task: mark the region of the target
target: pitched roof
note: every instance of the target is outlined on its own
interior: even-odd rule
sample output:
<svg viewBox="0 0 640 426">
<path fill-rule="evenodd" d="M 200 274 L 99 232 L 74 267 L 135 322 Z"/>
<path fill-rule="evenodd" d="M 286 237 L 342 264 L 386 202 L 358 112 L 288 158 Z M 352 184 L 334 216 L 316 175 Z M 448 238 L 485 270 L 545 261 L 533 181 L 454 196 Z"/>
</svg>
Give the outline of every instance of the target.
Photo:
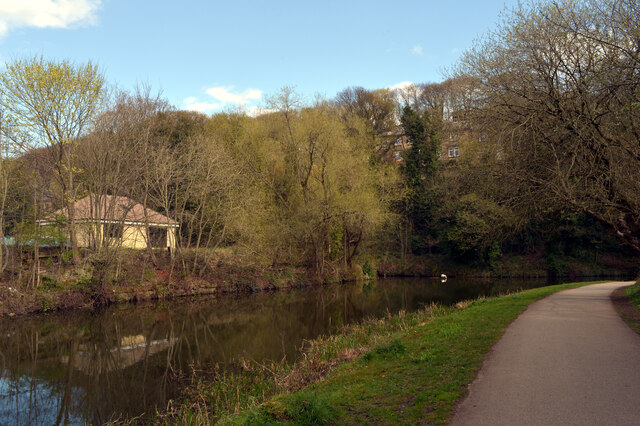
<svg viewBox="0 0 640 426">
<path fill-rule="evenodd" d="M 147 207 L 145 215 L 145 209 L 141 204 L 134 201 L 129 198 L 121 196 L 99 195 L 92 194 L 79 200 L 74 203 L 74 220 L 98 220 L 130 222 L 155 224 L 159 224 L 171 226 L 178 226 L 177 222 Z M 39 222 L 49 222 L 60 216 L 68 217 L 68 212 L 67 208 L 62 208 L 52 213 Z"/>
</svg>

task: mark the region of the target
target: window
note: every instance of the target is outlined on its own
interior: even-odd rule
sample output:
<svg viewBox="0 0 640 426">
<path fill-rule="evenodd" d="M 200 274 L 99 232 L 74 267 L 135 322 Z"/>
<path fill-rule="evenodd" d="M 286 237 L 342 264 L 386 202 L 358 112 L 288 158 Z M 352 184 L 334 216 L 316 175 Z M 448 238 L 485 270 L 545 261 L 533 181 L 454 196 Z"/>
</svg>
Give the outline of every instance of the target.
<svg viewBox="0 0 640 426">
<path fill-rule="evenodd" d="M 451 132 L 449 135 L 449 140 L 452 141 L 456 141 L 458 140 L 458 136 L 457 133 Z"/>
<path fill-rule="evenodd" d="M 455 158 L 459 156 L 459 150 L 457 146 L 453 146 L 448 148 L 448 154 L 449 158 Z"/>
</svg>

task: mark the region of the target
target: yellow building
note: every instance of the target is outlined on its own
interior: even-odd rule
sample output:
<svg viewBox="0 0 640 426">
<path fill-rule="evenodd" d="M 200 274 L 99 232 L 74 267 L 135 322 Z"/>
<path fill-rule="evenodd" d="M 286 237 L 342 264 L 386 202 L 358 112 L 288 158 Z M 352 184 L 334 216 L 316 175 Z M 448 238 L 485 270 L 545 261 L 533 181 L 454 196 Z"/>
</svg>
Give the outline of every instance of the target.
<svg viewBox="0 0 640 426">
<path fill-rule="evenodd" d="M 146 209 L 140 204 L 126 197 L 105 195 L 96 196 L 92 194 L 73 203 L 74 221 L 76 228 L 76 237 L 79 247 L 88 247 L 109 246 L 139 249 L 144 249 L 149 245 L 154 248 L 164 248 L 173 249 L 176 245 L 176 231 L 179 227 L 178 222 L 150 209 Z M 37 223 L 41 226 L 59 226 L 61 217 L 65 222 L 69 217 L 68 210 L 64 208 L 56 211 Z"/>
</svg>

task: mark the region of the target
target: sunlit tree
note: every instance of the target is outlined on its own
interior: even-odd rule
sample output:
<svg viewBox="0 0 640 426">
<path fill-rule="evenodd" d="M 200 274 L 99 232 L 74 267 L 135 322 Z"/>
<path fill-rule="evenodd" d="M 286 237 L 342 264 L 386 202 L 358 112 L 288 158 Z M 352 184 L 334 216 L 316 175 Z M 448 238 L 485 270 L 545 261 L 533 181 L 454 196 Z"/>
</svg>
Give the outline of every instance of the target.
<svg viewBox="0 0 640 426">
<path fill-rule="evenodd" d="M 77 188 L 74 178 L 78 171 L 74 166 L 74 158 L 79 138 L 87 131 L 100 109 L 105 80 L 95 64 L 74 64 L 68 61 L 51 61 L 38 56 L 28 59 L 21 59 L 7 63 L 5 69 L 0 75 L 0 101 L 4 110 L 4 122 L 20 140 L 28 142 L 31 147 L 45 147 L 48 159 L 55 170 L 61 204 L 68 212 L 68 229 L 75 261 L 79 260 L 75 232 L 74 205 L 77 195 Z"/>
</svg>

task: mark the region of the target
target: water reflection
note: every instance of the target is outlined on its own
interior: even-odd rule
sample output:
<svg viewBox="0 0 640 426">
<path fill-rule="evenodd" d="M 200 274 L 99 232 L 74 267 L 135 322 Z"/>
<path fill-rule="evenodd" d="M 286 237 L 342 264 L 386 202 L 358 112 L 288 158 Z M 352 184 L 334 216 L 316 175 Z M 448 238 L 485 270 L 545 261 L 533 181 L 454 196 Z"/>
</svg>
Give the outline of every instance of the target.
<svg viewBox="0 0 640 426">
<path fill-rule="evenodd" d="M 341 326 L 369 316 L 380 316 L 401 310 L 412 311 L 432 302 L 449 304 L 478 296 L 543 285 L 544 281 L 465 281 L 450 278 L 445 284 L 438 280 L 412 280 L 387 279 L 374 283 L 303 289 L 238 297 L 184 299 L 160 303 L 116 306 L 96 313 L 70 312 L 0 321 L 0 359 L 2 370 L 0 381 L 0 424 L 19 424 L 102 423 L 118 415 L 136 416 L 165 406 L 166 401 L 177 394 L 177 382 L 171 378 L 177 373 L 218 364 L 222 368 L 233 368 L 241 358 L 262 361 L 266 360 L 295 359 L 304 340 L 331 333 Z"/>
</svg>

